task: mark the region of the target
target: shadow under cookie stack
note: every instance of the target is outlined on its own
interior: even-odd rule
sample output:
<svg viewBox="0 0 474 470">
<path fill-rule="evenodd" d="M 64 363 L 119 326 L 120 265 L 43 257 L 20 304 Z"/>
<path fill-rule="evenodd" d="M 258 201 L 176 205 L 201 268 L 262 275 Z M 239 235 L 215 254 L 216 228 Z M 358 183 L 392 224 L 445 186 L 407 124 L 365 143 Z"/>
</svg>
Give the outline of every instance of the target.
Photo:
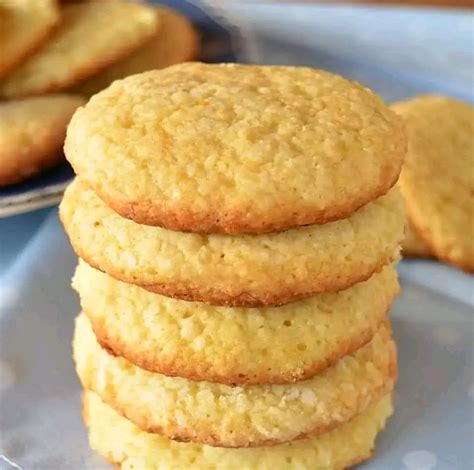
<svg viewBox="0 0 474 470">
<path fill-rule="evenodd" d="M 80 296 L 82 312 L 75 322 L 74 355 L 77 371 L 84 388 L 83 412 L 92 449 L 123 469 L 343 469 L 371 457 L 375 440 L 392 411 L 391 395 L 397 372 L 396 352 L 387 313 L 399 289 L 394 263 L 398 260 L 404 225 L 403 207 L 395 185 L 405 152 L 405 136 L 399 120 L 372 91 L 336 75 L 310 68 L 188 64 L 130 77 L 112 84 L 75 113 L 68 130 L 65 151 L 78 176 L 66 192 L 59 212 L 75 252 L 81 257 L 72 284 Z"/>
</svg>

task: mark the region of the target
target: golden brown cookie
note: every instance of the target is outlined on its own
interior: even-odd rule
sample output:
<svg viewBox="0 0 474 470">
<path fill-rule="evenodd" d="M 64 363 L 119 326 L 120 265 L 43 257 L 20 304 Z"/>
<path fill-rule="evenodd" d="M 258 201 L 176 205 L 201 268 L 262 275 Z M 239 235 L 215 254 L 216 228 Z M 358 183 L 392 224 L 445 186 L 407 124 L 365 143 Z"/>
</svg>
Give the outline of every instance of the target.
<svg viewBox="0 0 474 470">
<path fill-rule="evenodd" d="M 151 37 L 159 26 L 159 18 L 155 8 L 139 3 L 106 0 L 99 2 L 62 5 L 61 10 L 61 23 L 49 40 L 27 60 L 9 74 L 0 84 L 0 96 L 13 97 L 41 94 L 64 89 L 95 73 L 125 56 Z"/>
<path fill-rule="evenodd" d="M 422 96 L 392 105 L 393 109 L 405 119 L 409 140 L 409 150 L 400 178 L 400 189 L 405 199 L 409 220 L 422 240 L 437 257 L 469 272 L 474 272 L 474 107 L 466 103 L 442 96 Z"/>
<path fill-rule="evenodd" d="M 0 0 L 0 77 L 4 76 L 7 72 L 17 65 L 43 43 L 47 38 L 59 20 L 59 11 L 55 0 Z"/>
<path fill-rule="evenodd" d="M 199 37 L 191 23 L 182 15 L 171 9 L 159 6 L 158 10 L 160 19 L 160 27 L 156 34 L 142 46 L 127 56 L 76 86 L 73 91 L 86 96 L 90 96 L 107 87 L 115 80 L 146 71 L 156 69 L 161 69 L 174 64 L 196 59 L 199 51 Z"/>
<path fill-rule="evenodd" d="M 77 318 L 73 346 L 77 373 L 84 387 L 98 394 L 101 399 L 146 431 L 155 432 L 176 440 L 197 442 L 220 447 L 244 447 L 276 444 L 321 434 L 337 427 L 351 419 L 393 389 L 397 371 L 395 346 L 387 323 L 381 327 L 370 343 L 309 380 L 283 385 L 256 385 L 244 387 L 232 387 L 215 383 L 166 376 L 141 369 L 122 358 L 110 355 L 98 344 L 88 318 L 83 313 Z"/>
<path fill-rule="evenodd" d="M 72 115 L 77 108 L 84 103 L 84 99 L 78 96 L 57 94 L 41 97 L 36 97 L 6 102 L 0 102 L 0 186 L 16 183 L 64 159 L 62 149 L 67 125 Z"/>
<path fill-rule="evenodd" d="M 157 470 L 165 468 L 169 470 L 198 469 L 229 470 L 255 469 L 262 470 L 292 470 L 296 469 L 341 470 L 357 464 L 371 457 L 377 435 L 384 428 L 386 420 L 392 413 L 392 402 L 390 394 L 385 396 L 347 423 L 330 432 L 313 438 L 297 440 L 290 443 L 275 446 L 244 449 L 226 449 L 191 443 L 182 443 L 171 440 L 157 434 L 146 433 L 117 413 L 92 392 L 86 391 L 83 400 L 83 418 L 88 428 L 90 446 L 110 462 L 125 470 Z"/>
<path fill-rule="evenodd" d="M 370 90 L 336 75 L 311 68 L 225 64 L 186 63 L 129 77 L 115 82 L 90 100 L 87 106 L 75 114 L 68 131 L 65 152 L 77 174 L 91 186 L 107 204 L 123 216 L 142 224 L 155 225 L 181 231 L 236 234 L 273 232 L 307 224 L 322 223 L 347 217 L 363 205 L 387 192 L 397 179 L 405 152 L 406 140 L 401 120 Z"/>
<path fill-rule="evenodd" d="M 349 218 L 322 225 L 316 225 L 262 235 L 209 235 L 176 232 L 158 227 L 137 224 L 120 216 L 104 204 L 99 197 L 80 180 L 76 179 L 66 191 L 60 210 L 61 218 L 76 253 L 91 265 L 125 282 L 139 285 L 151 291 L 186 300 L 204 301 L 217 305 L 252 306 L 279 305 L 320 292 L 340 290 L 367 279 L 375 272 L 398 258 L 399 244 L 403 238 L 404 220 L 403 204 L 397 189 L 361 208 Z"/>
<path fill-rule="evenodd" d="M 214 307 L 208 304 L 174 300 L 116 280 L 80 261 L 73 280 L 73 286 L 80 295 L 81 306 L 90 320 L 97 338 L 104 348 L 149 371 L 196 380 L 204 380 L 231 385 L 291 383 L 313 377 L 345 355 L 352 353 L 371 340 L 386 316 L 388 309 L 399 289 L 396 272 L 393 266 L 388 266 L 368 280 L 338 293 L 321 294 L 277 308 L 242 308 Z"/>
</svg>

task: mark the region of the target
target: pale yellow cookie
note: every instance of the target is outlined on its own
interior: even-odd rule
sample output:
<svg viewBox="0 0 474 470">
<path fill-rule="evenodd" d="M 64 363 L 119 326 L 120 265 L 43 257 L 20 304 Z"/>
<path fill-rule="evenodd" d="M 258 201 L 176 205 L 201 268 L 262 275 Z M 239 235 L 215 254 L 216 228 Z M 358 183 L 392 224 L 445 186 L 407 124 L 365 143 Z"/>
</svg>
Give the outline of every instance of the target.
<svg viewBox="0 0 474 470">
<path fill-rule="evenodd" d="M 77 108 L 84 103 L 83 98 L 72 95 L 59 94 L 40 97 L 36 97 L 6 102 L 0 102 L 0 186 L 18 182 L 38 172 L 59 162 L 64 159 L 62 149 L 67 125 L 72 115 Z"/>
<path fill-rule="evenodd" d="M 87 317 L 83 313 L 77 318 L 73 347 L 77 373 L 84 387 L 95 392 L 107 403 L 144 430 L 159 433 L 173 439 L 190 441 L 225 447 L 243 447 L 275 444 L 324 433 L 349 420 L 393 389 L 396 373 L 396 350 L 387 324 L 383 325 L 370 343 L 351 355 L 345 357 L 310 380 L 284 385 L 256 385 L 244 387 L 232 387 L 210 382 L 196 381 L 149 372 L 139 368 L 122 358 L 112 356 L 99 346 Z"/>
<path fill-rule="evenodd" d="M 357 464 L 371 457 L 378 433 L 383 430 L 386 422 L 393 410 L 391 396 L 387 395 L 345 424 L 330 432 L 313 438 L 298 440 L 285 444 L 270 447 L 226 449 L 191 443 L 182 443 L 170 440 L 157 434 L 146 433 L 117 413 L 92 392 L 86 392 L 83 399 L 83 417 L 88 428 L 90 446 L 110 462 L 118 466 L 123 470 L 189 470 L 202 469 L 227 470 L 341 470 Z"/>
<path fill-rule="evenodd" d="M 0 95 L 10 97 L 32 95 L 65 89 L 111 64 L 138 47 L 155 33 L 159 25 L 159 19 L 156 9 L 145 4 L 121 1 L 105 1 L 63 5 L 61 9 L 61 24 L 45 44 L 32 56 L 9 74 L 0 84 Z"/>
<path fill-rule="evenodd" d="M 76 86 L 74 90 L 78 93 L 90 96 L 107 87 L 115 80 L 146 71 L 156 69 L 161 69 L 174 64 L 191 60 L 197 58 L 199 49 L 199 40 L 198 35 L 191 23 L 182 15 L 171 9 L 159 6 L 158 10 L 160 19 L 160 28 L 154 36 L 142 46 L 127 56 Z"/>
<path fill-rule="evenodd" d="M 59 20 L 59 11 L 55 0 L 0 0 L 0 77 L 4 75 L 10 70 L 17 65 L 43 43 L 47 38 Z"/>
<path fill-rule="evenodd" d="M 204 303 L 196 303 L 171 299 L 116 280 L 80 261 L 73 280 L 73 287 L 80 293 L 81 306 L 89 318 L 99 342 L 115 355 L 122 356 L 142 368 L 167 375 L 234 385 L 289 383 L 312 377 L 344 356 L 353 352 L 371 340 L 382 322 L 399 288 L 395 268 L 389 265 L 368 280 L 338 293 L 321 294 L 277 308 L 242 308 L 214 307 Z"/>
<path fill-rule="evenodd" d="M 110 87 L 93 97 L 86 106 L 76 113 L 68 131 L 65 152 L 77 174 L 87 181 L 107 204 L 122 215 L 137 222 L 182 231 L 235 234 L 272 232 L 314 223 L 322 223 L 346 217 L 368 202 L 386 193 L 397 180 L 404 155 L 406 142 L 401 122 L 374 93 L 358 84 L 331 73 L 309 68 L 223 64 L 187 63 L 145 73 L 114 82 Z"/>
<path fill-rule="evenodd" d="M 402 250 L 403 256 L 410 257 L 428 257 L 432 256 L 430 249 L 428 247 L 415 232 L 414 229 L 410 223 L 407 223 L 405 230 L 405 237 L 402 243 Z"/>
<path fill-rule="evenodd" d="M 96 194 L 77 178 L 66 191 L 60 210 L 61 218 L 76 253 L 91 265 L 123 281 L 139 285 L 151 291 L 182 299 L 204 301 L 217 305 L 251 306 L 278 305 L 319 292 L 341 290 L 366 279 L 385 265 L 398 258 L 398 245 L 403 237 L 404 214 L 402 201 L 396 189 L 360 209 L 349 218 L 322 225 L 314 225 L 272 234 L 235 236 L 225 235 L 206 235 L 174 232 L 163 228 L 140 225 L 121 217 L 103 203 Z"/>
<path fill-rule="evenodd" d="M 392 105 L 393 109 L 405 119 L 409 140 L 409 148 L 399 185 L 406 202 L 408 218 L 420 237 L 437 257 L 470 272 L 474 272 L 474 107 L 466 103 L 441 96 L 422 96 Z"/>
</svg>

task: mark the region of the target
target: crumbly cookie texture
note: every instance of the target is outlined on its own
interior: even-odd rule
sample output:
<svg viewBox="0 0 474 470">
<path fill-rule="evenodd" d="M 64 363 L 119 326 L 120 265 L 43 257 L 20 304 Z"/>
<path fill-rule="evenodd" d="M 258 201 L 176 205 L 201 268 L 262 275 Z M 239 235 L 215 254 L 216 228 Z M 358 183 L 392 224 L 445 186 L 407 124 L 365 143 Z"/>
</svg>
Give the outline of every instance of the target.
<svg viewBox="0 0 474 470">
<path fill-rule="evenodd" d="M 322 225 L 314 225 L 272 234 L 235 236 L 183 233 L 137 224 L 120 216 L 104 204 L 97 195 L 78 179 L 66 191 L 60 210 L 62 220 L 76 253 L 90 264 L 116 278 L 168 296 L 190 300 L 205 301 L 212 304 L 242 306 L 278 305 L 320 292 L 341 290 L 366 279 L 398 257 L 398 245 L 403 238 L 404 212 L 401 198 L 396 189 L 360 209 L 349 218 Z"/>
<path fill-rule="evenodd" d="M 251 470 L 292 470 L 296 468 L 304 470 L 341 470 L 357 464 L 371 457 L 377 435 L 384 427 L 393 410 L 391 396 L 387 395 L 347 423 L 328 433 L 308 439 L 297 440 L 290 443 L 270 447 L 226 449 L 191 443 L 183 443 L 170 440 L 157 434 L 146 433 L 102 402 L 98 396 L 92 392 L 86 391 L 83 401 L 83 417 L 89 431 L 89 440 L 91 447 L 110 462 L 119 466 L 124 470 L 158 470 L 162 468 L 177 470 L 196 468 L 211 468 L 217 470 L 240 470 L 244 468 Z"/>
<path fill-rule="evenodd" d="M 59 21 L 59 11 L 55 0 L 0 0 L 0 77 L 2 77 L 34 51 L 47 39 L 54 27 Z"/>
<path fill-rule="evenodd" d="M 0 84 L 0 95 L 11 97 L 33 95 L 62 90 L 93 74 L 137 48 L 154 34 L 159 25 L 159 18 L 155 8 L 139 3 L 116 1 L 95 2 L 63 5 L 61 9 L 61 23 L 45 44 L 23 63 L 10 73 Z"/>
<path fill-rule="evenodd" d="M 474 272 L 474 138 L 474 107 L 466 103 L 442 96 L 422 96 L 392 105 L 393 109 L 403 117 L 407 127 L 409 146 L 407 157 L 400 178 L 399 186 L 406 202 L 408 217 L 420 237 L 437 257 L 470 272 Z"/>
<path fill-rule="evenodd" d="M 82 97 L 72 95 L 58 94 L 4 102 L 0 102 L 0 186 L 18 182 L 64 159 L 62 149 L 67 125 L 72 115 L 77 108 L 85 102 Z"/>
<path fill-rule="evenodd" d="M 244 447 L 276 444 L 327 432 L 352 418 L 393 389 L 397 369 L 395 345 L 387 323 L 383 325 L 370 343 L 351 355 L 345 357 L 312 379 L 288 385 L 259 385 L 244 387 L 234 387 L 208 382 L 200 382 L 148 372 L 139 368 L 122 358 L 109 355 L 97 342 L 88 318 L 83 314 L 77 318 L 73 349 L 77 372 L 84 387 L 95 392 L 107 403 L 144 430 L 161 434 L 173 439 L 196 442 L 223 447 Z"/>
<path fill-rule="evenodd" d="M 395 268 L 389 265 L 366 281 L 338 293 L 321 294 L 277 308 L 242 308 L 216 307 L 206 304 L 171 299 L 116 280 L 81 261 L 74 276 L 73 286 L 80 295 L 82 309 L 89 318 L 99 342 L 115 355 L 124 357 L 141 368 L 166 375 L 233 385 L 291 383 L 312 377 L 344 356 L 352 353 L 371 340 L 382 322 L 399 288 Z"/>
<path fill-rule="evenodd" d="M 199 52 L 199 38 L 197 32 L 187 18 L 171 9 L 159 6 L 157 8 L 160 19 L 160 27 L 153 37 L 139 48 L 119 61 L 109 66 L 93 76 L 80 83 L 74 88 L 75 92 L 88 96 L 92 95 L 109 86 L 114 80 L 121 79 L 128 76 L 155 69 L 161 69 L 179 63 L 196 59 Z"/>
<path fill-rule="evenodd" d="M 366 203 L 386 193 L 397 180 L 406 148 L 406 140 L 401 120 L 370 90 L 334 74 L 310 68 L 296 67 L 187 63 L 141 74 L 117 81 L 89 101 L 88 105 L 76 113 L 68 130 L 65 152 L 76 172 L 118 213 L 139 223 L 162 226 L 174 230 L 207 233 L 257 233 L 272 232 L 314 223 L 322 223 L 347 217 Z"/>
</svg>

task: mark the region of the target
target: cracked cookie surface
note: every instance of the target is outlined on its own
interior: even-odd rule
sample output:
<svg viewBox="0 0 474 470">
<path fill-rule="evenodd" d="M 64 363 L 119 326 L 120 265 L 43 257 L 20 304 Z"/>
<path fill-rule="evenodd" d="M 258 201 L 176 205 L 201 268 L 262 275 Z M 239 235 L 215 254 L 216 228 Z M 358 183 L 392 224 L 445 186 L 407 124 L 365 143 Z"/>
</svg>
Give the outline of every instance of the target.
<svg viewBox="0 0 474 470">
<path fill-rule="evenodd" d="M 137 75 L 116 82 L 93 97 L 86 106 L 76 113 L 69 128 L 64 151 L 78 175 L 86 181 L 107 204 L 123 216 L 143 224 L 160 226 L 179 231 L 234 234 L 275 232 L 299 226 L 345 218 L 370 201 L 385 194 L 397 180 L 405 152 L 406 140 L 401 120 L 369 89 L 328 72 L 309 68 L 295 67 L 187 63 Z"/>
</svg>

